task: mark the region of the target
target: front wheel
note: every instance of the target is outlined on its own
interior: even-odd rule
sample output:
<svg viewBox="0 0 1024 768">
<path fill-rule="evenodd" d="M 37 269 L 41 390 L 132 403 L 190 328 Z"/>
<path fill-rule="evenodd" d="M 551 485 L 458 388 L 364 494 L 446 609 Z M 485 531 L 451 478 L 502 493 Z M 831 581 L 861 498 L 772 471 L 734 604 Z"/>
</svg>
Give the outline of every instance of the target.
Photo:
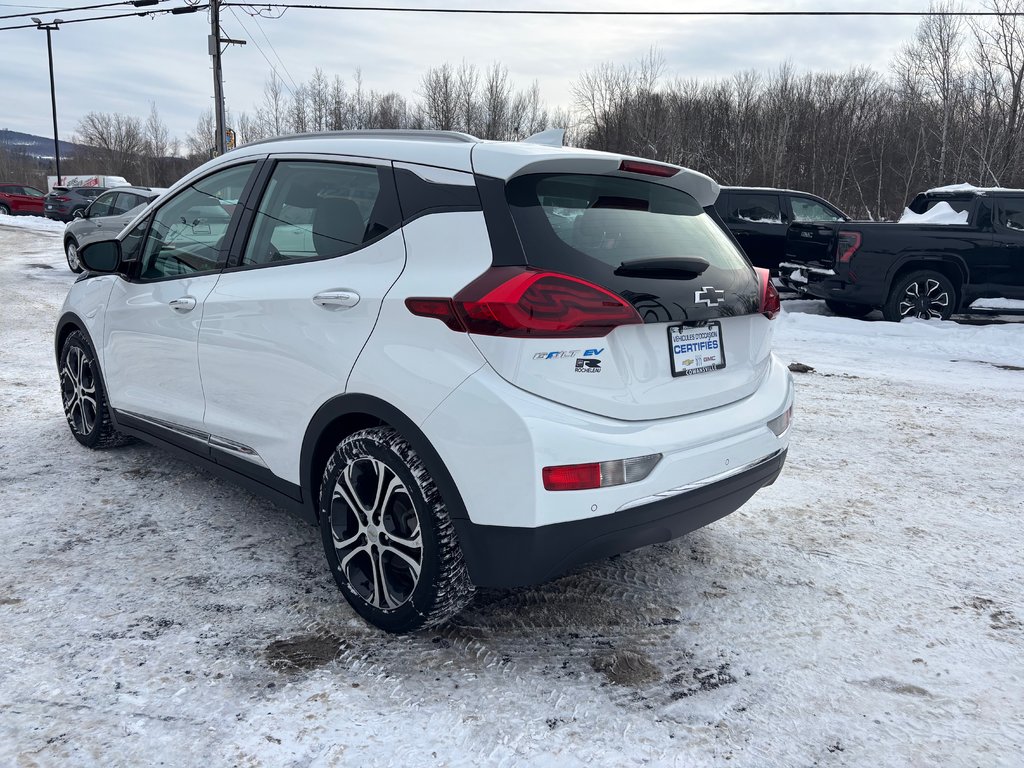
<svg viewBox="0 0 1024 768">
<path fill-rule="evenodd" d="M 828 299 L 825 302 L 829 310 L 835 315 L 850 318 L 862 318 L 870 314 L 873 308 L 868 305 L 850 303 Z"/>
<path fill-rule="evenodd" d="M 887 321 L 898 322 L 907 317 L 947 320 L 951 317 L 955 307 L 955 290 L 951 281 L 943 274 L 929 270 L 922 270 L 907 274 L 896 281 L 883 308 L 883 316 Z"/>
<path fill-rule="evenodd" d="M 66 417 L 73 436 L 80 444 L 93 449 L 114 447 L 130 442 L 130 438 L 117 431 L 110 420 L 109 409 L 96 357 L 86 336 L 81 331 L 74 331 L 65 339 L 61 351 L 59 367 L 62 401 Z"/>
<path fill-rule="evenodd" d="M 78 254 L 78 245 L 76 240 L 69 238 L 65 245 L 66 260 L 71 271 L 80 274 L 83 270 Z"/>
<path fill-rule="evenodd" d="M 410 632 L 435 626 L 453 617 L 468 603 L 474 593 L 444 500 L 415 450 L 394 429 L 377 426 L 354 433 L 341 442 L 327 463 L 320 487 L 320 514 L 321 532 L 327 560 L 337 584 L 354 610 L 371 624 L 391 633 Z"/>
<path fill-rule="evenodd" d="M 11 210 L 8 206 L 4 204 L 0 204 L 0 215 L 11 215 Z"/>
</svg>

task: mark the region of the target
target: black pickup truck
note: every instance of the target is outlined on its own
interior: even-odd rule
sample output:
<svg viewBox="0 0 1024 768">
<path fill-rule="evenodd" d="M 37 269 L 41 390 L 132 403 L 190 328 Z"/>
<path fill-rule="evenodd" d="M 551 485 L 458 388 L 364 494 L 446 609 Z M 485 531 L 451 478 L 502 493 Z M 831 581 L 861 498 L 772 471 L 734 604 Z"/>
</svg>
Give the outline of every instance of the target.
<svg viewBox="0 0 1024 768">
<path fill-rule="evenodd" d="M 784 286 L 805 296 L 824 299 L 832 312 L 853 317 L 865 316 L 873 309 L 881 309 L 886 320 L 897 321 L 909 317 L 948 319 L 952 314 L 966 312 L 973 301 L 985 298 L 1024 299 L 1024 190 L 982 189 L 961 185 L 927 191 L 916 196 L 900 223 L 845 222 L 792 224 L 787 235 L 786 258 L 779 267 Z"/>
</svg>

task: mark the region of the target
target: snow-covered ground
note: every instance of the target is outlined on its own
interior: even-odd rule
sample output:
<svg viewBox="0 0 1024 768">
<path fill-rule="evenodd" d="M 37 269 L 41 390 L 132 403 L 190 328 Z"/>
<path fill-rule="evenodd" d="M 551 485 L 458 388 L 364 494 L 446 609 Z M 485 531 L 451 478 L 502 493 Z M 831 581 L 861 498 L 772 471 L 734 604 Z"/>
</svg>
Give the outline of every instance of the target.
<svg viewBox="0 0 1024 768">
<path fill-rule="evenodd" d="M 1021 533 L 1024 510 L 1024 323 L 980 325 L 866 322 L 830 317 L 819 302 L 790 301 L 776 325 L 778 354 L 815 369 L 797 376 L 799 400 L 789 461 L 781 478 L 735 514 L 681 540 L 590 565 L 539 588 L 485 592 L 453 625 L 415 637 L 387 637 L 356 620 L 330 580 L 316 531 L 238 488 L 144 445 L 93 454 L 72 441 L 61 413 L 51 339 L 57 309 L 73 278 L 64 265 L 58 229 L 3 222 L 0 233 L 0 766 L 502 766 L 1020 766 L 1024 752 L 1024 540 Z"/>
</svg>

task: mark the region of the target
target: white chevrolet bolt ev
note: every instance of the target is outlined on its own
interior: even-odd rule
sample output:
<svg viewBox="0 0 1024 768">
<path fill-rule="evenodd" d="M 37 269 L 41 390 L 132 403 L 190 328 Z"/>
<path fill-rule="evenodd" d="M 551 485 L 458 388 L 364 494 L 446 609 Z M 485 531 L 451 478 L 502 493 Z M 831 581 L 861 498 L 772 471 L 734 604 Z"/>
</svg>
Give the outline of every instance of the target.
<svg viewBox="0 0 1024 768">
<path fill-rule="evenodd" d="M 241 147 L 202 166 L 177 183 L 114 240 L 93 243 L 79 253 L 88 270 L 71 288 L 58 321 L 55 340 L 64 408 L 74 438 L 89 448 L 108 448 L 133 437 L 164 447 L 264 495 L 320 528 L 330 570 L 355 612 L 382 629 L 402 633 L 436 625 L 459 613 L 478 587 L 541 583 L 581 563 L 680 536 L 731 513 L 779 475 L 786 456 L 794 390 L 789 372 L 771 353 L 772 324 L 780 303 L 766 272 L 755 270 L 715 219 L 716 182 L 688 169 L 615 154 L 564 148 L 546 134 L 520 143 L 483 141 L 458 133 L 364 131 L 287 137 Z"/>
</svg>

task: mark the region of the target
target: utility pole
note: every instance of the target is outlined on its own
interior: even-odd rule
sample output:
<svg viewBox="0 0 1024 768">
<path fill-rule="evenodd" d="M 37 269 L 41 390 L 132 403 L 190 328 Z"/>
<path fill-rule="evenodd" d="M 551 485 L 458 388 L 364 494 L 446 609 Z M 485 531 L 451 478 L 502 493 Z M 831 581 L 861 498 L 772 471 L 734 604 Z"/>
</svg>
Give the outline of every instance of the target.
<svg viewBox="0 0 1024 768">
<path fill-rule="evenodd" d="M 221 44 L 229 44 L 244 45 L 247 41 L 222 38 L 220 28 L 220 0 L 210 0 L 211 33 L 209 37 L 209 52 L 212 58 L 214 86 L 216 137 L 215 150 L 218 156 L 224 154 L 226 150 L 226 124 L 221 57 L 222 57 Z"/>
<path fill-rule="evenodd" d="M 55 19 L 51 22 L 45 23 L 38 18 L 32 17 L 32 21 L 36 24 L 37 28 L 46 31 L 50 82 L 54 143 L 55 161 L 57 180 L 57 184 L 61 184 L 60 159 L 55 92 L 54 70 L 52 53 L 51 32 L 59 29 L 58 25 L 62 23 L 62 19 Z"/>
</svg>

